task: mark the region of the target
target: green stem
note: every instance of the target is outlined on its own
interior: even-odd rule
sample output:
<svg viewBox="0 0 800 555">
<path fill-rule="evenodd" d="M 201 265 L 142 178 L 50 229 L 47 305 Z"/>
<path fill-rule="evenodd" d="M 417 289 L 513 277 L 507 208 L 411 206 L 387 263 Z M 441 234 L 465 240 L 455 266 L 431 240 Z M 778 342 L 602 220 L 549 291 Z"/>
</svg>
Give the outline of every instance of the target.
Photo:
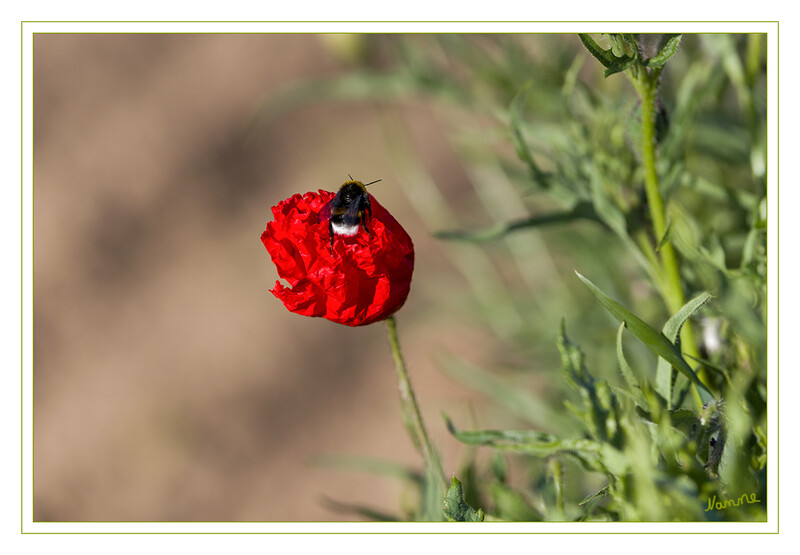
<svg viewBox="0 0 800 555">
<path fill-rule="evenodd" d="M 406 365 L 400 347 L 394 315 L 386 319 L 389 340 L 391 347 L 397 373 L 399 394 L 405 425 L 413 442 L 421 453 L 425 462 L 426 468 L 436 473 L 446 488 L 446 478 L 437 454 L 431 443 L 424 424 L 407 371 Z"/>
<path fill-rule="evenodd" d="M 642 152 L 644 171 L 645 189 L 656 242 L 660 241 L 666 232 L 667 226 L 664 204 L 660 190 L 656 162 L 656 99 L 658 79 L 660 71 L 655 70 L 649 73 L 644 67 L 628 73 L 640 97 L 642 113 Z M 659 249 L 662 294 L 670 314 L 677 312 L 685 303 L 677 258 L 672 243 L 668 241 Z M 687 321 L 681 329 L 681 348 L 689 355 L 693 357 L 699 356 L 691 323 Z"/>
<path fill-rule="evenodd" d="M 548 471 L 552 479 L 555 496 L 555 508 L 557 518 L 561 521 L 565 521 L 563 489 L 563 469 L 560 460 L 554 457 L 548 461 Z"/>
</svg>

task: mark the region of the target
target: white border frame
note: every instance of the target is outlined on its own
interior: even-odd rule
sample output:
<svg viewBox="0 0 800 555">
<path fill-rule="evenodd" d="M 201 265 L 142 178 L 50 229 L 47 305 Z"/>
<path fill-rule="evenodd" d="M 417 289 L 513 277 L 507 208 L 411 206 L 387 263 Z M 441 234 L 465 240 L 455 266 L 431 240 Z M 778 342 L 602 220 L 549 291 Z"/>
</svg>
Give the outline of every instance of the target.
<svg viewBox="0 0 800 555">
<path fill-rule="evenodd" d="M 245 534 L 260 533 L 321 534 L 398 533 L 442 534 L 459 533 L 497 534 L 544 533 L 572 534 L 599 533 L 778 533 L 778 426 L 771 424 L 778 422 L 778 295 L 777 253 L 778 244 L 778 22 L 706 22 L 546 22 L 329 22 L 21 22 L 22 182 L 22 358 L 22 471 L 21 531 L 26 534 L 96 533 Z M 768 417 L 770 424 L 767 432 L 770 455 L 768 459 L 768 522 L 762 523 L 527 523 L 258 523 L 54 523 L 33 521 L 33 369 L 32 365 L 33 311 L 33 151 L 32 147 L 33 115 L 33 34 L 38 33 L 354 33 L 360 32 L 401 33 L 457 32 L 546 33 L 603 32 L 612 27 L 615 32 L 684 32 L 766 33 L 768 65 L 767 165 L 768 185 L 768 330 Z"/>
</svg>

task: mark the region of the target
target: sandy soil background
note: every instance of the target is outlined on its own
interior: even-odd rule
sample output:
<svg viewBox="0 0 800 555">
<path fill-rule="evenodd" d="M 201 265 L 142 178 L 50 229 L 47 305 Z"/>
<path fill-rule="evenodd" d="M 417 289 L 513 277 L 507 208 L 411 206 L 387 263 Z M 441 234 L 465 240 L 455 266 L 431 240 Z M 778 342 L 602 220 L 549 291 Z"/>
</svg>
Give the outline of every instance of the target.
<svg viewBox="0 0 800 555">
<path fill-rule="evenodd" d="M 397 318 L 413 381 L 434 441 L 442 447 L 446 473 L 455 473 L 462 450 L 445 431 L 439 411 L 466 416 L 477 397 L 444 377 L 432 361 L 437 350 L 450 348 L 477 357 L 492 344 L 454 312 L 466 290 L 462 277 L 442 259 L 439 243 L 430 237 L 393 173 L 380 121 L 372 105 L 332 102 L 289 112 L 249 136 L 244 133 L 259 106 L 288 81 L 339 73 L 348 67 L 313 35 L 43 35 L 34 40 L 35 172 L 34 203 L 34 520 L 79 521 L 296 521 L 359 519 L 325 507 L 324 497 L 397 512 L 408 495 L 393 479 L 313 465 L 315 456 L 332 453 L 382 458 L 421 466 L 402 426 L 390 353 L 383 324 L 354 329 L 288 313 L 268 291 L 278 278 L 259 237 L 271 215 L 270 207 L 291 194 L 321 188 L 335 190 L 349 173 L 359 180 L 383 179 L 375 194 L 416 240 L 417 264 L 411 296 Z M 457 197 L 463 174 L 434 112 L 427 107 L 408 105 L 401 115 L 421 162 L 444 192 Z"/>
</svg>

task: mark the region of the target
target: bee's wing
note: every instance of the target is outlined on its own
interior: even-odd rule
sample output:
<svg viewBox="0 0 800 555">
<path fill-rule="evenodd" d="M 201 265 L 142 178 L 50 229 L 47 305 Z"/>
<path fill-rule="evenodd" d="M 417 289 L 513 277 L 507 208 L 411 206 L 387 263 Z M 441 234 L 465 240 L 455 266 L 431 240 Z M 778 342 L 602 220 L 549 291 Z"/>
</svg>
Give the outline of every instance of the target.
<svg viewBox="0 0 800 555">
<path fill-rule="evenodd" d="M 359 213 L 361 212 L 362 204 L 362 196 L 359 196 L 348 206 L 343 218 L 345 222 L 354 224 L 359 222 Z"/>
<path fill-rule="evenodd" d="M 319 217 L 320 221 L 326 221 L 330 219 L 332 212 L 332 207 L 334 203 L 338 199 L 338 194 L 322 207 L 319 213 Z"/>
</svg>

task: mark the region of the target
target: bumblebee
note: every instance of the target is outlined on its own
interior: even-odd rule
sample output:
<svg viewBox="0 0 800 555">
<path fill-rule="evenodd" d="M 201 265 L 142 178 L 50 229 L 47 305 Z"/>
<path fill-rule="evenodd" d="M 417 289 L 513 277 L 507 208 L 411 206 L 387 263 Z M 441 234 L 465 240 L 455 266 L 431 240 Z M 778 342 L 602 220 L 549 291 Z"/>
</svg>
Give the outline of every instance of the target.
<svg viewBox="0 0 800 555">
<path fill-rule="evenodd" d="M 366 186 L 382 181 L 378 180 L 365 184 L 348 176 L 350 180 L 345 182 L 331 201 L 323 207 L 320 213 L 321 219 L 328 221 L 330 238 L 331 252 L 333 251 L 334 235 L 341 235 L 351 237 L 356 235 L 362 226 L 371 238 L 372 236 L 367 223 L 371 217 L 371 209 L 369 195 L 366 190 Z"/>
</svg>

